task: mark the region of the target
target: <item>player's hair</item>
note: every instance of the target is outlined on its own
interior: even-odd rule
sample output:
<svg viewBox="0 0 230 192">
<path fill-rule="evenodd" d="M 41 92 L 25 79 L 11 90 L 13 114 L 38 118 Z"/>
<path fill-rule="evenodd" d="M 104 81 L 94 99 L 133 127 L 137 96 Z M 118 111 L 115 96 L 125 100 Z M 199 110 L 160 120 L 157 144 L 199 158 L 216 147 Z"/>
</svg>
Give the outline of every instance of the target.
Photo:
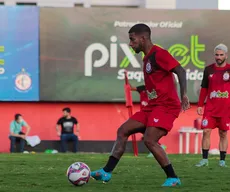
<svg viewBox="0 0 230 192">
<path fill-rule="evenodd" d="M 221 44 L 217 45 L 214 49 L 214 54 L 217 50 L 221 50 L 225 52 L 226 54 L 228 51 L 228 47 L 227 46 L 223 44 Z"/>
<path fill-rule="evenodd" d="M 19 117 L 23 115 L 19 114 L 15 114 L 14 118 L 16 122 L 16 119 L 17 121 Z"/>
<path fill-rule="evenodd" d="M 67 107 L 65 108 L 61 111 L 65 111 L 69 113 L 71 112 L 71 109 Z"/>
<path fill-rule="evenodd" d="M 129 33 L 133 33 L 140 34 L 147 33 L 148 37 L 152 36 L 151 35 L 151 30 L 150 29 L 146 24 L 140 23 L 141 24 L 137 24 L 132 27 L 131 28 L 129 31 Z"/>
</svg>

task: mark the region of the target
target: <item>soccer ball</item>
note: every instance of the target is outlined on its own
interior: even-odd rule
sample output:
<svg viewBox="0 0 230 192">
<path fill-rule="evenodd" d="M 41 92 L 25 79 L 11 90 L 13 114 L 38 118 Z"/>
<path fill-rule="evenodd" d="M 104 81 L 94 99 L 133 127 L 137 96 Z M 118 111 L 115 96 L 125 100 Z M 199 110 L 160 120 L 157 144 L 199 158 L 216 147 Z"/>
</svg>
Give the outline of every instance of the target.
<svg viewBox="0 0 230 192">
<path fill-rule="evenodd" d="M 69 167 L 67 171 L 67 177 L 70 183 L 71 183 L 76 186 L 81 186 L 87 183 L 89 183 L 88 182 L 90 178 L 90 168 L 84 163 L 80 162 L 76 162 L 69 166 Z"/>
</svg>

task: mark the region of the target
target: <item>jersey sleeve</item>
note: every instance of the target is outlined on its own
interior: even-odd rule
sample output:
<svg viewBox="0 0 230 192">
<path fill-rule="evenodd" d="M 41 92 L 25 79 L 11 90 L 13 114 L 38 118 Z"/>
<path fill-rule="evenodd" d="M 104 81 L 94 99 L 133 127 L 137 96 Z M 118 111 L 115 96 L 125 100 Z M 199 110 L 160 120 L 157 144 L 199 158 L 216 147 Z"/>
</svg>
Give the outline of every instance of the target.
<svg viewBox="0 0 230 192">
<path fill-rule="evenodd" d="M 27 126 L 27 122 L 23 120 L 21 124 L 23 126 Z"/>
<path fill-rule="evenodd" d="M 179 65 L 181 64 L 166 50 L 162 49 L 162 50 L 156 52 L 156 56 L 155 56 L 157 64 L 163 69 L 167 71 L 170 71 Z"/>
<path fill-rule="evenodd" d="M 206 88 L 201 88 L 198 102 L 198 107 L 203 107 L 205 100 L 208 94 L 208 89 Z"/>
<path fill-rule="evenodd" d="M 61 118 L 57 121 L 57 125 L 61 125 L 62 123 L 62 118 Z"/>
<path fill-rule="evenodd" d="M 209 82 L 209 77 L 208 79 L 209 75 L 208 72 L 207 67 L 206 67 L 203 74 L 203 77 L 201 85 L 202 88 L 208 88 Z"/>
<path fill-rule="evenodd" d="M 139 92 L 139 93 L 145 90 L 145 86 L 143 85 L 139 86 L 136 87 L 137 92 Z"/>
<path fill-rule="evenodd" d="M 73 119 L 74 124 L 78 124 L 78 122 L 76 118 Z"/>
</svg>

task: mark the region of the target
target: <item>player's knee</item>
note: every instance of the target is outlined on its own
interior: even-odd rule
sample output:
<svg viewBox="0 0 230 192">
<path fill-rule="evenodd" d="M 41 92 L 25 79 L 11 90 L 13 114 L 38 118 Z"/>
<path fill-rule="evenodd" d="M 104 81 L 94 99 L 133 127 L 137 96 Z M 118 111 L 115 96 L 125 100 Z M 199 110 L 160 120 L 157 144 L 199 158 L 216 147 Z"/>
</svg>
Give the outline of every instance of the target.
<svg viewBox="0 0 230 192">
<path fill-rule="evenodd" d="M 227 131 L 219 130 L 219 135 L 220 139 L 224 139 L 227 138 Z"/>
<path fill-rule="evenodd" d="M 9 137 L 11 141 L 16 141 L 16 137 L 12 136 Z"/>
<path fill-rule="evenodd" d="M 153 147 L 159 144 L 152 139 L 146 138 L 144 138 L 144 144 L 145 144 L 147 148 Z"/>
<path fill-rule="evenodd" d="M 151 147 L 152 143 L 149 139 L 145 139 L 144 137 L 144 143 L 147 148 Z"/>
<path fill-rule="evenodd" d="M 205 138 L 210 137 L 211 133 L 211 129 L 204 129 L 203 132 L 203 137 Z"/>
</svg>

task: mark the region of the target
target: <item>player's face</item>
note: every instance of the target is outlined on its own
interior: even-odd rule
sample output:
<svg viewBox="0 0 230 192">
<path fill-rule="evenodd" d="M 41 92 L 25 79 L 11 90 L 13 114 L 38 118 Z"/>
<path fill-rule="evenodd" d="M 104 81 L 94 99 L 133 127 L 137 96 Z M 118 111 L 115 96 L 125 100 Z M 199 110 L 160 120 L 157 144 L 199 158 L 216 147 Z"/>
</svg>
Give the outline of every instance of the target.
<svg viewBox="0 0 230 192">
<path fill-rule="evenodd" d="M 67 111 L 63 111 L 63 116 L 66 117 L 67 117 L 69 113 Z"/>
<path fill-rule="evenodd" d="M 17 122 L 22 122 L 23 119 L 22 116 L 19 116 L 17 120 Z"/>
<path fill-rule="evenodd" d="M 136 33 L 130 33 L 129 36 L 130 41 L 129 46 L 137 53 L 141 52 L 143 49 L 143 38 L 141 36 L 137 35 L 134 34 Z"/>
<path fill-rule="evenodd" d="M 218 65 L 221 65 L 226 61 L 227 57 L 226 53 L 222 50 L 217 50 L 215 53 L 215 60 Z"/>
</svg>

